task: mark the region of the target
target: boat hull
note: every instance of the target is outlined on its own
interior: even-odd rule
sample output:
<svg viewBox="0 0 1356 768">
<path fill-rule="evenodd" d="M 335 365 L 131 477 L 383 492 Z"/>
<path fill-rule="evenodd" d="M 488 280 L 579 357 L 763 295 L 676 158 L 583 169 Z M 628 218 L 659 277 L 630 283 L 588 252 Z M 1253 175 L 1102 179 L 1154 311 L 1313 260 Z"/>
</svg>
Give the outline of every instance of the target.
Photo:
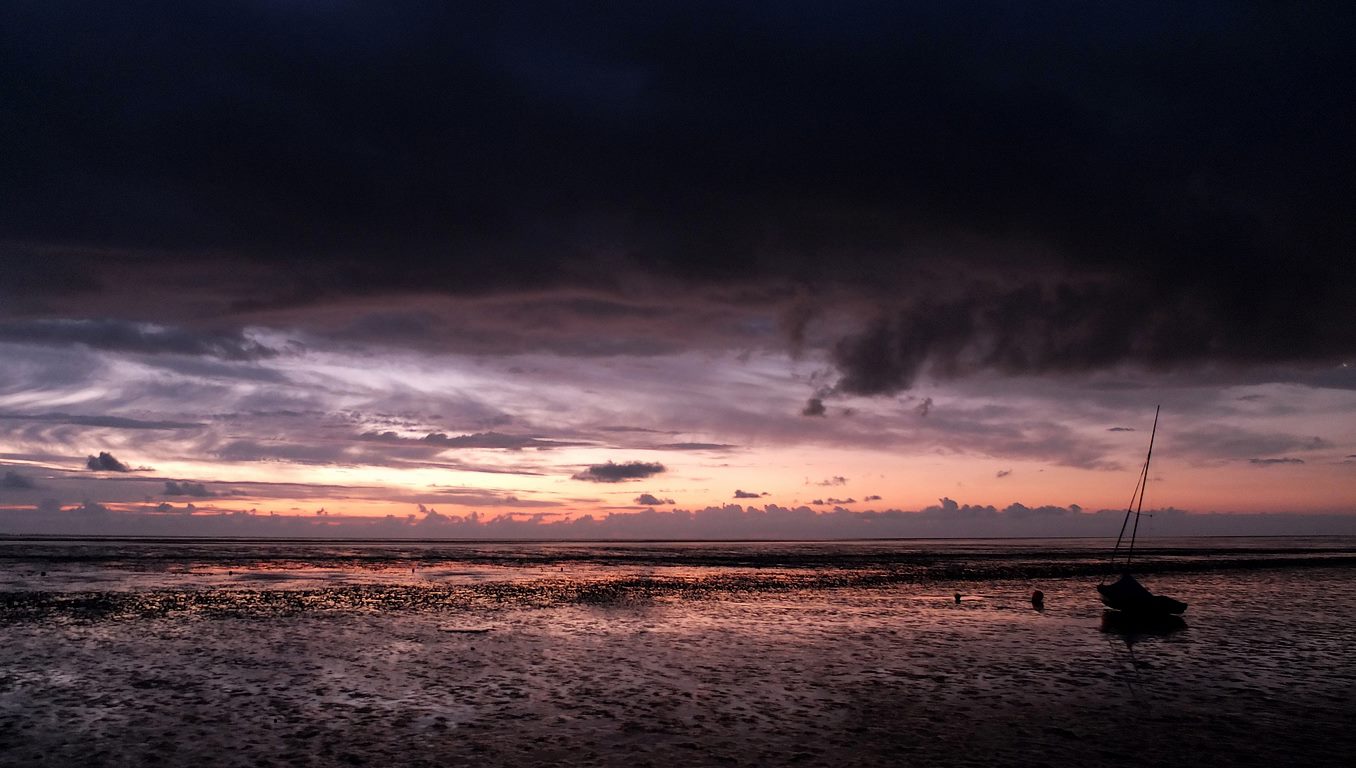
<svg viewBox="0 0 1356 768">
<path fill-rule="evenodd" d="M 1102 584 L 1097 587 L 1103 603 L 1107 607 L 1127 614 L 1139 616 L 1156 616 L 1179 615 L 1187 609 L 1187 604 L 1166 596 L 1153 594 L 1129 574 L 1125 574 L 1117 581 L 1111 584 Z"/>
</svg>

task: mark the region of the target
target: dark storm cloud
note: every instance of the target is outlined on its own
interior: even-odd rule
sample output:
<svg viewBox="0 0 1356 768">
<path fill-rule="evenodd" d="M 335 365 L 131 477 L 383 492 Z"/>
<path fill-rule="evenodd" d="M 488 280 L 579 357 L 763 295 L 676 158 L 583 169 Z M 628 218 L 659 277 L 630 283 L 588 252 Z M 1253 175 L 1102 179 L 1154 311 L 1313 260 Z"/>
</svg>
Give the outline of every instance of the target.
<svg viewBox="0 0 1356 768">
<path fill-rule="evenodd" d="M 418 323 L 387 322 L 374 324 L 366 322 L 373 312 L 353 318 L 351 305 L 342 303 L 296 309 L 279 308 L 268 317 L 281 323 L 299 319 L 326 340 L 369 345 L 389 343 L 407 347 L 492 355 L 545 351 L 573 357 L 627 356 L 648 357 L 679 352 L 692 346 L 694 329 L 720 328 L 733 338 L 758 337 L 776 339 L 775 328 L 761 328 L 747 320 L 758 309 L 717 299 L 680 293 L 645 299 L 613 300 L 609 293 L 596 287 L 585 289 L 557 288 L 547 290 L 458 297 L 452 302 L 446 296 L 388 297 L 384 300 L 423 305 Z M 612 307 L 600 312 L 599 305 Z"/>
<path fill-rule="evenodd" d="M 0 322 L 0 341 L 53 346 L 81 345 L 93 349 L 134 353 L 206 356 L 232 360 L 254 360 L 276 356 L 277 351 L 246 338 L 238 331 L 198 331 L 111 319 L 45 319 Z"/>
<path fill-rule="evenodd" d="M 1356 345 L 1356 332 L 1323 330 L 1321 318 L 1345 323 L 1347 310 L 1331 303 L 1339 299 L 1331 286 L 1294 287 L 1291 276 L 1258 277 L 1246 297 L 1216 296 L 1204 286 L 1182 286 L 1171 282 L 1138 284 L 1123 277 L 1113 281 L 1074 280 L 1052 273 L 1029 280 L 1006 278 L 939 287 L 933 296 L 915 298 L 878 315 L 861 331 L 841 339 L 833 349 L 833 359 L 841 374 L 836 391 L 858 395 L 892 394 L 909 388 L 923 374 L 952 379 L 987 369 L 1009 374 L 1081 373 L 1128 363 L 1162 369 L 1213 360 L 1257 364 L 1287 360 L 1334 360 Z M 1295 307 L 1298 314 L 1287 318 L 1286 306 Z M 926 401 L 918 413 L 927 416 Z"/>
<path fill-rule="evenodd" d="M 812 397 L 807 400 L 806 404 L 801 412 L 801 416 L 814 417 L 821 417 L 826 415 L 826 408 L 822 397 Z"/>
<path fill-rule="evenodd" d="M 1078 372 L 1127 363 L 1164 368 L 1204 362 L 1329 361 L 1356 348 L 1356 289 L 1344 266 L 1352 250 L 1356 103 L 1345 97 L 1356 11 L 1349 3 L 924 4 L 650 3 L 630 11 L 553 2 L 528 12 L 458 5 L 164 2 L 126 8 L 53 1 L 12 6 L 0 28 L 0 90 L 7 94 L 0 146 L 23 147 L 0 160 L 0 293 L 8 312 L 149 318 L 224 309 L 256 314 L 411 292 L 478 294 L 585 286 L 621 297 L 646 296 L 659 280 L 681 294 L 780 284 L 796 289 L 758 299 L 786 310 L 788 342 L 798 347 L 812 321 L 807 294 L 852 307 L 861 324 L 832 348 L 842 394 L 898 393 L 926 374 Z M 241 358 L 267 354 L 241 337 L 150 338 L 15 320 L 51 343 L 72 343 Z M 415 341 L 432 333 L 425 315 L 371 315 L 351 332 Z M 593 322 L 675 324 L 627 301 L 565 307 L 563 311 Z M 670 339 L 627 338 L 598 347 L 611 354 L 674 349 Z"/>
<path fill-rule="evenodd" d="M 586 469 L 573 475 L 571 479 L 602 483 L 614 483 L 647 478 L 665 471 L 665 466 L 659 463 L 651 463 L 635 461 L 618 464 L 610 461 L 604 464 L 590 466 Z"/>
<path fill-rule="evenodd" d="M 643 493 L 634 500 L 636 504 L 650 506 L 671 505 L 676 502 L 672 499 L 668 499 L 660 498 L 648 493 Z"/>
<path fill-rule="evenodd" d="M 130 467 L 117 459 L 110 452 L 101 452 L 96 456 L 88 456 L 86 463 L 86 467 L 91 470 L 98 471 L 127 472 L 132 471 Z"/>
</svg>

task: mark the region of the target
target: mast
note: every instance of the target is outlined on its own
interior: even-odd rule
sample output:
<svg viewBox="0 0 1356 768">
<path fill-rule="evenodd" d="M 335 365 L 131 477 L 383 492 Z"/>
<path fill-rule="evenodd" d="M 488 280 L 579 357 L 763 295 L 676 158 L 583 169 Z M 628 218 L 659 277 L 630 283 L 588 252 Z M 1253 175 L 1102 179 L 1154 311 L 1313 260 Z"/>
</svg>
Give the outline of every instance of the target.
<svg viewBox="0 0 1356 768">
<path fill-rule="evenodd" d="M 1133 546 L 1143 505 L 1143 497 L 1146 485 L 1158 418 L 1161 406 L 1156 406 L 1155 414 L 1149 447 L 1145 462 L 1141 469 L 1136 487 L 1128 505 L 1111 557 L 1111 570 L 1115 572 L 1118 561 L 1120 549 L 1123 543 L 1125 531 L 1129 526 L 1131 514 L 1135 516 L 1135 524 L 1132 530 L 1132 538 L 1124 567 L 1128 571 L 1133 553 Z M 1105 583 L 1106 575 L 1101 582 Z"/>
<path fill-rule="evenodd" d="M 1147 481 L 1157 424 L 1161 405 L 1156 406 L 1155 416 L 1151 433 L 1151 438 L 1141 479 L 1138 503 L 1135 514 L 1135 522 L 1127 556 L 1127 571 L 1133 556 L 1133 552 L 1144 499 L 1144 494 L 1147 487 Z"/>
</svg>

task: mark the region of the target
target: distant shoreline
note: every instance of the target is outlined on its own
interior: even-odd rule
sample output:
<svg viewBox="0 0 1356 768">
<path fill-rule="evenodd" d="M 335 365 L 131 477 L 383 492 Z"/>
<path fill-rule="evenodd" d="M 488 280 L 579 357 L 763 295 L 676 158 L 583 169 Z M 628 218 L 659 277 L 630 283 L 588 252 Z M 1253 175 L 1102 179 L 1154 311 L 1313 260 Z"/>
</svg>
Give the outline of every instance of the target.
<svg viewBox="0 0 1356 768">
<path fill-rule="evenodd" d="M 977 541 L 996 542 L 1079 541 L 1096 542 L 1115 541 L 1115 536 L 923 536 L 822 538 L 517 538 L 362 537 L 177 535 L 22 534 L 0 533 L 0 542 L 136 542 L 153 543 L 212 542 L 235 543 L 272 542 L 334 544 L 342 543 L 357 544 L 564 544 L 575 545 L 598 544 L 835 544 L 927 541 L 932 542 L 958 542 Z M 1139 540 L 1161 542 L 1196 539 L 1227 540 L 1291 539 L 1349 539 L 1356 543 L 1356 533 L 1295 533 L 1291 534 L 1197 534 L 1141 535 Z"/>
</svg>

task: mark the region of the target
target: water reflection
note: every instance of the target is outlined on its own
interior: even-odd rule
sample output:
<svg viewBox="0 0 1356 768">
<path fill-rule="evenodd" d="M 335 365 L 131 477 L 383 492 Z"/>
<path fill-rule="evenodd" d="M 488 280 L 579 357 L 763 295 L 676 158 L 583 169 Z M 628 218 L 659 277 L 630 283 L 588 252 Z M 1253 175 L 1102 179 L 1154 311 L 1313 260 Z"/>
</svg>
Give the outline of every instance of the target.
<svg viewBox="0 0 1356 768">
<path fill-rule="evenodd" d="M 1174 615 L 1144 615 L 1112 610 L 1107 610 L 1102 613 L 1100 629 L 1103 632 L 1120 636 L 1127 644 L 1131 644 L 1146 636 L 1165 637 L 1186 629 L 1187 625 L 1182 617 Z"/>
</svg>

